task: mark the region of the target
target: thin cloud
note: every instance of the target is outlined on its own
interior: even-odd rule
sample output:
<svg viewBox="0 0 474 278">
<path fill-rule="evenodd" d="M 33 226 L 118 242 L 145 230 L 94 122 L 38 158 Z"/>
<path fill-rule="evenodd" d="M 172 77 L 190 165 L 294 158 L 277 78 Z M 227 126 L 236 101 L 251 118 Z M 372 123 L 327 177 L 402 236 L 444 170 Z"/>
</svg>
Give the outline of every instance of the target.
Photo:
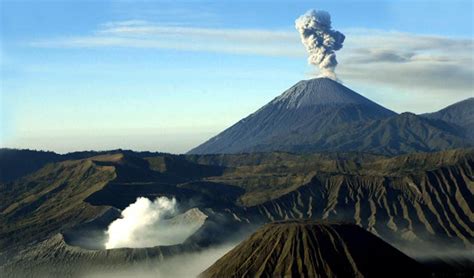
<svg viewBox="0 0 474 278">
<path fill-rule="evenodd" d="M 245 29 L 224 29 L 202 28 L 189 27 L 171 26 L 161 26 L 144 21 L 128 21 L 124 22 L 107 23 L 95 32 L 100 35 L 127 36 L 135 37 L 160 38 L 160 36 L 170 36 L 176 38 L 180 37 L 180 36 L 204 39 L 209 38 L 214 38 L 223 41 L 231 41 L 251 43 L 256 42 L 263 42 L 267 43 L 274 42 L 293 42 L 298 36 L 292 32 L 285 31 L 271 30 Z"/>
<path fill-rule="evenodd" d="M 430 90 L 446 94 L 461 90 L 463 95 L 472 93 L 474 44 L 472 39 L 421 35 L 397 32 L 365 29 L 342 30 L 347 36 L 344 50 L 338 55 L 340 62 L 338 73 L 341 79 L 349 81 L 354 80 L 386 85 L 395 88 Z M 304 60 L 305 52 L 299 41 L 297 31 L 250 29 L 201 28 L 177 26 L 165 26 L 143 20 L 128 20 L 130 21 L 109 22 L 101 25 L 89 35 L 47 39 L 31 42 L 29 46 L 52 48 L 105 48 L 110 47 L 205 52 L 247 55 L 293 57 Z"/>
<path fill-rule="evenodd" d="M 434 62 L 427 62 L 425 63 L 381 63 L 381 68 L 374 68 L 366 66 L 355 66 L 341 67 L 341 75 L 350 80 L 369 81 L 370 83 L 385 84 L 389 84 L 393 86 L 403 88 L 407 91 L 416 89 L 426 91 L 426 94 L 433 94 L 446 93 L 451 94 L 457 91 L 462 91 L 466 98 L 472 95 L 472 90 L 474 86 L 473 80 L 474 74 L 472 70 L 466 67 L 457 65 L 440 65 Z"/>
<path fill-rule="evenodd" d="M 455 38 L 411 34 L 398 32 L 386 32 L 378 30 L 364 30 L 354 29 L 348 33 L 347 50 L 341 54 L 349 58 L 360 59 L 365 62 L 385 62 L 389 60 L 393 62 L 407 62 L 424 61 L 428 60 L 433 61 L 447 62 L 454 61 L 466 61 L 472 64 L 474 51 L 474 44 L 471 39 Z M 352 61 L 345 61 L 350 63 Z"/>
<path fill-rule="evenodd" d="M 461 98 L 472 96 L 474 73 L 474 44 L 471 39 L 442 37 L 436 36 L 419 35 L 397 32 L 386 32 L 378 30 L 353 30 L 348 33 L 347 48 L 341 52 L 339 73 L 343 79 L 353 81 L 365 82 L 369 84 L 387 85 L 393 88 L 420 93 L 428 97 L 451 96 L 455 94 Z"/>
<path fill-rule="evenodd" d="M 133 48 L 143 48 L 188 51 L 224 53 L 251 55 L 278 56 L 287 56 L 291 57 L 304 55 L 304 51 L 298 44 L 297 34 L 283 31 L 244 29 L 223 29 L 165 26 L 160 26 L 146 21 L 136 20 L 111 22 L 100 25 L 98 30 L 92 31 L 92 35 L 78 36 L 33 41 L 30 45 L 34 47 L 55 48 L 91 48 L 110 47 Z"/>
<path fill-rule="evenodd" d="M 353 57 L 346 62 L 350 64 L 371 63 L 379 63 L 388 62 L 397 63 L 408 62 L 414 57 L 415 53 L 413 52 L 402 52 L 404 53 L 394 51 L 390 49 L 374 49 L 361 48 L 353 50 Z"/>
<path fill-rule="evenodd" d="M 113 10 L 114 15 L 120 18 L 123 18 L 132 16 L 135 18 L 152 18 L 154 24 L 158 23 L 162 25 L 173 26 L 190 26 L 206 24 L 208 26 L 219 26 L 221 21 L 221 15 L 214 10 L 210 5 L 206 5 L 198 4 L 198 9 L 191 7 L 186 8 L 182 7 L 175 7 L 172 5 L 166 5 L 166 8 L 162 7 L 158 8 L 151 2 L 147 3 L 149 1 L 142 2 L 141 5 L 136 5 L 136 1 L 128 1 L 128 3 L 122 3 L 119 5 L 115 6 Z"/>
</svg>

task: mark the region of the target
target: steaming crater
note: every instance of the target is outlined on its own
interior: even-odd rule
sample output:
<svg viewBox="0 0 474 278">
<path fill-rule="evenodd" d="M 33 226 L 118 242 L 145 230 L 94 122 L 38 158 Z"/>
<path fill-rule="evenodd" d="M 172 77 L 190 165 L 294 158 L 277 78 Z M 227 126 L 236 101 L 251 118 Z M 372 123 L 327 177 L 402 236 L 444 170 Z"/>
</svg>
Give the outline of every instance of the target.
<svg viewBox="0 0 474 278">
<path fill-rule="evenodd" d="M 90 222 L 74 228 L 64 233 L 64 237 L 66 242 L 71 245 L 94 250 L 103 249 L 126 248 L 142 248 L 158 246 L 164 246 L 180 244 L 202 227 L 208 216 L 196 207 L 188 210 L 183 213 L 179 213 L 177 201 L 173 198 L 159 197 L 152 201 L 144 197 L 138 197 L 135 202 L 126 207 L 123 211 L 113 208 L 107 211 L 100 217 Z"/>
</svg>

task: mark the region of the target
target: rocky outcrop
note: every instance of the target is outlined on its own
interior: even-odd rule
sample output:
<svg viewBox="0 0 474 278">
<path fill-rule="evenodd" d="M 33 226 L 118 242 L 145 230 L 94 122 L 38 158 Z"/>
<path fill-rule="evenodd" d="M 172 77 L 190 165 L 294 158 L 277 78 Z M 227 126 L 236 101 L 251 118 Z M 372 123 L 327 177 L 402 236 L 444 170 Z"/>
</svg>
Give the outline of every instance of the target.
<svg viewBox="0 0 474 278">
<path fill-rule="evenodd" d="M 441 245 L 451 244 L 472 247 L 474 236 L 474 194 L 474 162 L 472 153 L 460 155 L 455 151 L 451 151 L 451 159 L 439 154 L 428 156 L 424 155 L 400 157 L 387 160 L 381 160 L 358 167 L 358 174 L 352 173 L 317 173 L 310 182 L 297 188 L 293 191 L 268 201 L 252 206 L 251 210 L 268 221 L 306 218 L 349 221 L 383 237 L 391 242 L 397 243 L 418 240 Z M 425 165 L 428 170 L 419 169 L 419 165 Z M 401 163 L 410 167 L 400 168 Z"/>
<path fill-rule="evenodd" d="M 454 247 L 471 248 L 474 240 L 473 228 L 474 194 L 474 151 L 470 148 L 434 153 L 417 153 L 389 158 L 375 155 L 348 153 L 314 154 L 300 155 L 285 153 L 263 153 L 228 155 L 196 155 L 172 157 L 165 161 L 159 155 L 145 158 L 116 154 L 51 164 L 30 175 L 11 183 L 0 186 L 0 192 L 5 201 L 0 206 L 0 241 L 1 245 L 0 263 L 4 269 L 16 267 L 28 269 L 57 260 L 80 265 L 85 261 L 94 259 L 105 264 L 110 259 L 110 265 L 116 265 L 113 251 L 87 249 L 100 249 L 103 243 L 84 242 L 91 230 L 102 234 L 108 225 L 120 215 L 120 211 L 140 197 L 155 198 L 159 196 L 175 197 L 178 201 L 180 212 L 189 212 L 169 221 L 179 223 L 194 223 L 197 231 L 184 241 L 183 246 L 204 247 L 225 242 L 243 230 L 252 231 L 256 226 L 273 221 L 293 219 L 307 219 L 350 222 L 401 248 L 405 246 L 437 245 L 443 248 Z M 141 249 L 129 249 L 132 254 L 141 254 L 137 260 L 153 260 L 155 251 L 142 253 Z M 66 245 L 50 242 L 59 234 L 64 235 Z M 128 265 L 133 261 L 121 255 L 116 260 Z M 181 161 L 192 172 L 178 171 Z M 219 169 L 196 174 L 199 169 Z M 49 252 L 36 256 L 42 247 Z M 161 167 L 163 162 L 172 163 L 172 167 Z M 25 265 L 29 259 L 30 268 Z"/>
</svg>

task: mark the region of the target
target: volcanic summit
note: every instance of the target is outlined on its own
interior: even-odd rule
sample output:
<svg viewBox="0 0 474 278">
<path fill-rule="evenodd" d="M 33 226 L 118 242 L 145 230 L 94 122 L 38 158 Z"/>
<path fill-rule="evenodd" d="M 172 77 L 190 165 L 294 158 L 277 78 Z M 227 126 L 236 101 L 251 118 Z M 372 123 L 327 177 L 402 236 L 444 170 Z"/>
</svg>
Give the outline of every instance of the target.
<svg viewBox="0 0 474 278">
<path fill-rule="evenodd" d="M 302 220 L 291 220 L 293 221 L 276 222 L 265 225 L 256 232 L 217 261 L 199 276 L 208 278 L 215 277 L 427 277 L 425 267 L 369 232 L 353 224 L 333 224 Z"/>
</svg>

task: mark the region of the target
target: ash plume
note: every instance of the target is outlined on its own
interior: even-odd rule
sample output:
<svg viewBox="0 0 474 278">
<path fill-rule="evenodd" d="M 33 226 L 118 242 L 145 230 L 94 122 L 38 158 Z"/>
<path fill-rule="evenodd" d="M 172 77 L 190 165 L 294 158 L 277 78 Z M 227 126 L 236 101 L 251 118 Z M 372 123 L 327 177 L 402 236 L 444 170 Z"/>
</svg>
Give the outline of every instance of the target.
<svg viewBox="0 0 474 278">
<path fill-rule="evenodd" d="M 310 10 L 295 21 L 295 27 L 300 34 L 301 40 L 309 54 L 308 63 L 319 67 L 321 73 L 320 76 L 328 77 L 337 81 L 335 70 L 337 63 L 335 51 L 342 49 L 345 36 L 340 32 L 332 29 L 331 24 L 331 18 L 329 12 L 323 11 Z"/>
</svg>

